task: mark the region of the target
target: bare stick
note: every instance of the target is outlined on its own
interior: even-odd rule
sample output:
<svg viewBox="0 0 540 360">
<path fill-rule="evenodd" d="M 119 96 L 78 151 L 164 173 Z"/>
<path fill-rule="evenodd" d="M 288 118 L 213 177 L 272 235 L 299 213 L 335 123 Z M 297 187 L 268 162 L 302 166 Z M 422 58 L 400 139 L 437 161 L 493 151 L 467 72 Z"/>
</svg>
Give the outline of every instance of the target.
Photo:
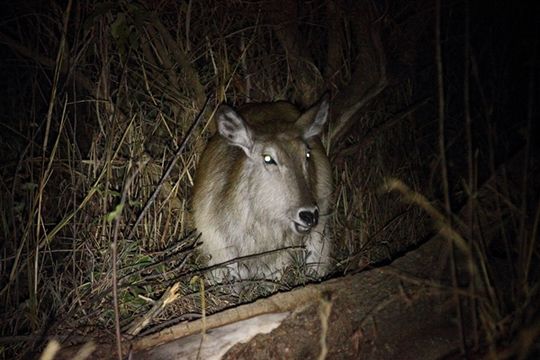
<svg viewBox="0 0 540 360">
<path fill-rule="evenodd" d="M 138 225 L 141 221 L 144 215 L 150 207 L 157 197 L 165 181 L 169 176 L 176 163 L 180 157 L 184 150 L 191 135 L 202 119 L 210 99 L 208 96 L 202 108 L 197 117 L 188 130 L 178 149 L 175 154 L 173 159 L 169 165 L 149 199 L 147 201 L 143 209 L 139 215 L 137 219 L 133 225 L 129 234 L 127 238 L 130 239 L 132 238 Z"/>
<path fill-rule="evenodd" d="M 470 59 L 471 55 L 470 48 L 470 14 L 469 3 L 466 1 L 464 5 L 465 9 L 465 27 L 464 62 L 464 82 L 463 86 L 465 126 L 467 149 L 467 155 L 468 177 L 467 181 L 468 205 L 466 209 L 468 222 L 467 227 L 468 231 L 467 236 L 470 249 L 473 247 L 473 237 L 475 219 L 476 197 L 477 188 L 473 153 L 472 126 L 472 119 L 470 111 Z M 479 346 L 478 322 L 477 309 L 477 301 L 473 296 L 477 291 L 475 281 L 470 281 L 469 288 L 470 314 L 472 318 L 472 329 L 475 347 Z M 468 257 L 468 267 L 469 275 L 473 275 L 472 266 L 473 257 Z"/>
<path fill-rule="evenodd" d="M 438 117 L 439 122 L 439 149 L 441 161 L 441 168 L 444 200 L 445 214 L 449 222 L 451 222 L 451 207 L 448 180 L 448 174 L 445 144 L 445 95 L 444 88 L 443 67 L 441 37 L 441 2 L 438 0 L 436 2 L 435 47 L 435 57 L 437 72 Z M 454 295 L 454 300 L 456 303 L 456 310 L 459 321 L 459 325 L 460 345 L 462 354 L 465 354 L 465 343 L 461 302 L 460 296 L 456 292 Z M 451 242 L 450 257 L 452 281 L 453 286 L 457 288 L 457 271 L 454 252 L 456 247 Z"/>
<path fill-rule="evenodd" d="M 340 150 L 333 156 L 333 160 L 356 154 L 360 152 L 375 141 L 378 137 L 386 131 L 393 128 L 394 126 L 426 104 L 431 100 L 431 97 L 426 97 L 404 110 L 397 113 L 383 123 L 372 129 L 358 142 Z"/>
<path fill-rule="evenodd" d="M 537 52 L 537 40 L 533 46 L 530 65 L 530 71 L 528 87 L 528 98 L 525 147 L 523 165 L 523 175 L 521 187 L 521 215 L 519 226 L 519 252 L 521 258 L 519 262 L 522 266 L 519 278 L 521 288 L 524 293 L 529 292 L 528 285 L 528 274 L 534 247 L 535 239 L 531 233 L 528 237 L 525 228 L 528 216 L 528 199 L 531 194 L 528 191 L 528 173 L 531 154 L 531 139 L 534 105 L 536 105 L 534 88 L 535 82 L 535 69 L 534 62 Z"/>
<path fill-rule="evenodd" d="M 151 309 L 145 314 L 140 318 L 132 322 L 127 331 L 126 330 L 127 334 L 135 336 L 139 334 L 144 327 L 145 327 L 171 303 L 175 301 L 180 295 L 178 292 L 180 285 L 177 281 L 174 285 L 167 289 L 160 299 L 154 303 Z"/>
<path fill-rule="evenodd" d="M 115 328 L 117 352 L 119 360 L 122 360 L 121 334 L 120 327 L 120 319 L 118 303 L 117 269 L 117 242 L 121 216 L 126 200 L 128 191 L 131 184 L 139 172 L 142 167 L 138 167 L 133 174 L 128 177 L 125 184 L 120 202 L 112 212 L 108 214 L 108 218 L 115 221 L 113 236 L 111 261 L 112 265 L 112 287 L 114 308 L 115 320 Z"/>
</svg>

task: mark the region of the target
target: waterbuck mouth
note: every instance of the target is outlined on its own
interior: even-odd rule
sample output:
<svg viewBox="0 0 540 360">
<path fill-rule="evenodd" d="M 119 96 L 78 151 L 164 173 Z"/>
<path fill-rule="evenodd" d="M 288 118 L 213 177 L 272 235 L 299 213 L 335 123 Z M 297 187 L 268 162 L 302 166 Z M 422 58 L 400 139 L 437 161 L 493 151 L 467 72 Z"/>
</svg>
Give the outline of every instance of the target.
<svg viewBox="0 0 540 360">
<path fill-rule="evenodd" d="M 311 229 L 311 227 L 305 226 L 296 222 L 294 222 L 294 229 L 298 234 L 305 235 L 310 233 Z"/>
</svg>

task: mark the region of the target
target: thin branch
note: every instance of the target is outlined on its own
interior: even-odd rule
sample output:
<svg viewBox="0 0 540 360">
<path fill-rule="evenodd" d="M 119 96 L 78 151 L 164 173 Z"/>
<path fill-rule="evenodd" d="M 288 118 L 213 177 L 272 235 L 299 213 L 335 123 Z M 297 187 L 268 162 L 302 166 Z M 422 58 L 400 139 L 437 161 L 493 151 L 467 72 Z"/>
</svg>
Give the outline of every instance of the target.
<svg viewBox="0 0 540 360">
<path fill-rule="evenodd" d="M 182 154 L 187 144 L 190 137 L 193 132 L 198 126 L 204 116 L 206 112 L 207 106 L 209 103 L 210 97 L 207 97 L 205 102 L 202 108 L 197 117 L 188 130 L 182 141 L 171 162 L 167 168 L 151 196 L 150 196 L 134 224 L 133 224 L 130 232 L 127 238 L 132 239 L 139 223 L 141 222 L 145 214 L 154 202 L 158 195 L 165 181 L 169 176 L 173 169 L 176 163 Z"/>
<path fill-rule="evenodd" d="M 330 132 L 328 140 L 330 145 L 336 144 L 349 130 L 357 119 L 357 114 L 366 107 L 386 88 L 388 83 L 386 71 L 386 58 L 381 38 L 381 30 L 379 26 L 380 21 L 374 20 L 376 17 L 375 10 L 368 5 L 356 10 L 364 16 L 364 22 L 372 22 L 362 26 L 357 24 L 356 36 L 359 43 L 364 43 L 364 49 L 356 61 L 354 72 L 348 86 L 344 87 L 338 94 L 334 100 L 333 105 L 333 116 L 332 123 L 333 127 Z"/>
<path fill-rule="evenodd" d="M 118 287 L 117 264 L 118 235 L 120 226 L 121 216 L 124 208 L 129 190 L 133 181 L 139 173 L 142 168 L 144 168 L 145 164 L 140 164 L 130 176 L 126 180 L 123 189 L 120 202 L 116 207 L 113 213 L 108 215 L 114 216 L 114 223 L 111 260 L 112 274 L 112 288 L 114 309 L 115 321 L 115 329 L 116 343 L 118 359 L 122 360 L 122 343 L 120 325 L 120 315 L 118 299 Z"/>
<path fill-rule="evenodd" d="M 359 142 L 342 149 L 333 155 L 332 159 L 334 160 L 359 153 L 365 148 L 374 142 L 377 137 L 381 136 L 381 134 L 390 129 L 400 122 L 408 116 L 413 113 L 426 104 L 431 100 L 431 97 L 427 97 L 410 106 L 406 109 L 398 113 L 378 126 L 370 130 Z"/>
<path fill-rule="evenodd" d="M 435 58 L 437 74 L 438 115 L 439 150 L 441 161 L 441 180 L 443 184 L 443 190 L 445 214 L 450 227 L 452 226 L 450 214 L 451 214 L 451 207 L 449 191 L 448 176 L 445 142 L 445 103 L 444 80 L 444 74 L 442 54 L 441 35 L 441 0 L 436 0 L 436 5 L 435 44 Z M 462 354 L 465 354 L 466 348 L 463 320 L 463 313 L 460 294 L 455 293 L 454 298 L 459 326 L 460 346 Z M 452 277 L 452 283 L 454 287 L 458 288 L 457 273 L 457 267 L 455 257 L 455 244 L 451 241 L 450 258 Z"/>
</svg>

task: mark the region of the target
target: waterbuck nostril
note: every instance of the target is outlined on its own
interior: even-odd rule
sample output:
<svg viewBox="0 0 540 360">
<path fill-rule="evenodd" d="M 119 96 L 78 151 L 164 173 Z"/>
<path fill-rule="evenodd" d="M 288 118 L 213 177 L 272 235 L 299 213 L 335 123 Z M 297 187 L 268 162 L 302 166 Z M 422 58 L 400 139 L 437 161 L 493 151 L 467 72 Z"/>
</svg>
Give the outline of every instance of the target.
<svg viewBox="0 0 540 360">
<path fill-rule="evenodd" d="M 299 218 L 304 222 L 306 226 L 312 227 L 318 224 L 318 210 L 313 211 L 315 212 L 309 211 L 300 211 L 299 214 Z"/>
</svg>

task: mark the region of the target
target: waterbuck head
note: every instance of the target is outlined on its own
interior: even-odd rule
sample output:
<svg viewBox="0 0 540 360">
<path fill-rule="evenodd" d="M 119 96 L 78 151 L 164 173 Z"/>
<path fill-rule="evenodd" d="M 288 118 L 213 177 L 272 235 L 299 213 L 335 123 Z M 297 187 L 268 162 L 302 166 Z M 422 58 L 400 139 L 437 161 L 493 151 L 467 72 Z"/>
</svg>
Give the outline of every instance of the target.
<svg viewBox="0 0 540 360">
<path fill-rule="evenodd" d="M 320 135 L 328 116 L 328 101 L 325 97 L 322 101 L 303 113 L 298 112 L 295 107 L 288 103 L 263 104 L 252 107 L 248 106 L 238 112 L 226 105 L 222 105 L 217 115 L 218 132 L 226 144 L 234 149 L 235 162 L 231 164 L 237 183 L 227 192 L 236 192 L 237 203 L 241 203 L 247 207 L 246 212 L 254 226 L 270 226 L 276 231 L 289 231 L 300 236 L 308 234 L 319 222 L 320 206 L 318 197 L 321 179 L 320 168 L 329 168 L 328 161 L 320 140 Z"/>
</svg>

